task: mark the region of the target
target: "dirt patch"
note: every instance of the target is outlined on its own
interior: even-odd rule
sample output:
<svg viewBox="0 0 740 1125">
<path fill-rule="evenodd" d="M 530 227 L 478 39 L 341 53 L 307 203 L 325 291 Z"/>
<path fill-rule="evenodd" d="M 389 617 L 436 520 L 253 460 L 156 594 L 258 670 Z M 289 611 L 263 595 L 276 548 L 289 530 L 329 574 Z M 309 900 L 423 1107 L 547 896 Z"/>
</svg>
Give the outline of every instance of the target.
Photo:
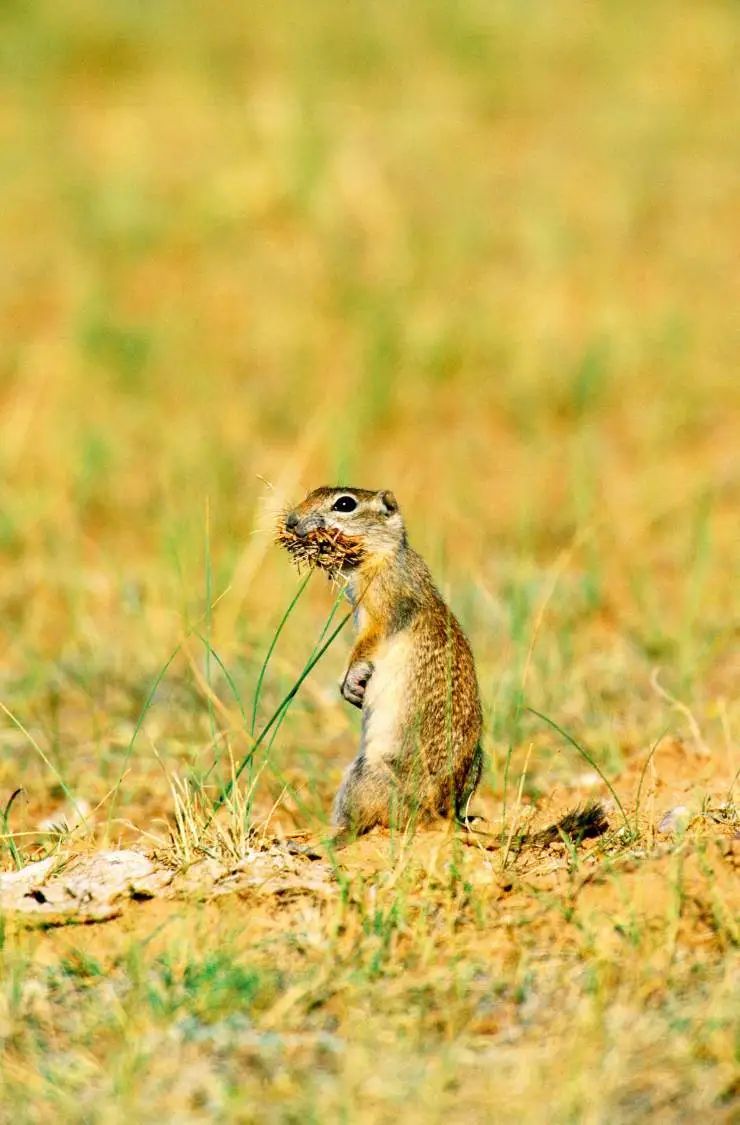
<svg viewBox="0 0 740 1125">
<path fill-rule="evenodd" d="M 110 850 L 81 855 L 47 858 L 0 876 L 0 910 L 18 916 L 28 923 L 47 926 L 108 921 L 119 916 L 127 904 L 146 901 L 154 898 L 177 899 L 197 897 L 212 898 L 249 891 L 258 896 L 329 895 L 335 892 L 327 865 L 291 855 L 284 847 L 277 846 L 251 850 L 236 864 L 226 864 L 207 856 L 184 868 L 177 869 L 173 865 L 134 849 Z"/>
</svg>

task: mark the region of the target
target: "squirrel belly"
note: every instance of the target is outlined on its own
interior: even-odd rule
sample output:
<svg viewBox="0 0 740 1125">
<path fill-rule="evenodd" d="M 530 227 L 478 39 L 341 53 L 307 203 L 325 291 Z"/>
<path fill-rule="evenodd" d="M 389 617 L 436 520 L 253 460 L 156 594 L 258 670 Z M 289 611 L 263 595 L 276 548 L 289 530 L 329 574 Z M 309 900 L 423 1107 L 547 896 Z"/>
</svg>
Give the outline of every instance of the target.
<svg viewBox="0 0 740 1125">
<path fill-rule="evenodd" d="M 374 670 L 366 688 L 362 709 L 362 728 L 360 752 L 369 764 L 376 764 L 386 761 L 391 763 L 399 758 L 403 750 L 409 694 L 409 678 L 412 666 L 412 639 L 407 633 L 402 632 L 380 642 L 373 659 Z"/>
</svg>

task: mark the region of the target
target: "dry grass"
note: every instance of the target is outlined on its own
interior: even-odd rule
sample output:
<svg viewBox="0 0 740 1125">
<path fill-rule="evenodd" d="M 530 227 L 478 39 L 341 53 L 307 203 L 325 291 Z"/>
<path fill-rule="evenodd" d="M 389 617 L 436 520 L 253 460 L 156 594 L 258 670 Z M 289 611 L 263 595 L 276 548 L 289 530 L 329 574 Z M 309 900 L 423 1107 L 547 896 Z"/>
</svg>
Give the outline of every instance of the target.
<svg viewBox="0 0 740 1125">
<path fill-rule="evenodd" d="M 338 530 L 316 529 L 311 535 L 302 537 L 287 530 L 282 521 L 278 525 L 275 543 L 286 549 L 299 569 L 303 568 L 310 569 L 317 568 L 326 572 L 330 578 L 340 579 L 342 570 L 345 566 L 357 566 L 363 561 L 364 553 L 360 539 L 345 536 Z"/>
<path fill-rule="evenodd" d="M 4 249 L 0 293 L 0 809 L 9 801 L 0 860 L 6 870 L 39 856 L 134 844 L 185 866 L 207 852 L 233 864 L 253 839 L 322 831 L 332 795 L 357 737 L 357 718 L 335 692 L 347 642 L 340 636 L 283 709 L 281 703 L 341 618 L 318 575 L 275 634 L 296 590 L 294 569 L 271 541 L 276 511 L 323 482 L 393 488 L 420 549 L 472 637 L 486 708 L 488 767 L 478 802 L 501 849 L 487 852 L 434 832 L 410 841 L 372 836 L 334 859 L 330 893 L 255 890 L 133 903 L 108 924 L 45 931 L 2 922 L 2 1120 L 346 1120 L 585 1121 L 729 1119 L 737 1112 L 737 729 L 738 304 L 740 297 L 738 14 L 732 3 L 538 5 L 420 0 L 404 5 L 290 1 L 282 8 L 40 2 L 0 12 L 0 233 Z M 594 795 L 611 801 L 609 836 L 581 847 L 519 848 L 520 835 Z M 546 714 L 591 754 L 626 813 L 573 745 L 526 708 Z M 247 764 L 208 828 L 212 800 Z"/>
</svg>

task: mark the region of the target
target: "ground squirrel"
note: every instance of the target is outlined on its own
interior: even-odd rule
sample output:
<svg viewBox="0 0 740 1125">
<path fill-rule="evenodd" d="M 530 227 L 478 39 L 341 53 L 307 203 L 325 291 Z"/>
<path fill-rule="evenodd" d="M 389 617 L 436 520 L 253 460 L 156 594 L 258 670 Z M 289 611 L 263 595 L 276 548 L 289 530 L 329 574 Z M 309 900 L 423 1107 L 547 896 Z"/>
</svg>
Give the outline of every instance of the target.
<svg viewBox="0 0 740 1125">
<path fill-rule="evenodd" d="M 283 515 L 277 540 L 296 557 L 344 578 L 355 613 L 357 636 L 340 688 L 344 699 L 363 710 L 360 751 L 347 769 L 334 804 L 333 822 L 340 831 L 358 834 L 379 826 L 404 825 L 415 819 L 427 820 L 438 816 L 463 818 L 481 775 L 483 759 L 480 743 L 482 716 L 473 655 L 461 627 L 436 588 L 427 565 L 408 543 L 404 522 L 392 492 L 343 487 L 324 487 L 313 490 L 299 506 Z"/>
</svg>

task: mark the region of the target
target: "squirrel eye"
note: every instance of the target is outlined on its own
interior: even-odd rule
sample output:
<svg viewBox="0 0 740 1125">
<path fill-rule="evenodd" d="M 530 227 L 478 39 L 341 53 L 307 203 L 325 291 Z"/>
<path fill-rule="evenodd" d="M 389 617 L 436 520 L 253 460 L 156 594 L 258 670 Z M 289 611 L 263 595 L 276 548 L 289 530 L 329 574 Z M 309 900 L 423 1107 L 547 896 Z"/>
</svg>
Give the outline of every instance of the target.
<svg viewBox="0 0 740 1125">
<path fill-rule="evenodd" d="M 349 512 L 354 511 L 357 507 L 357 502 L 353 497 L 346 495 L 338 498 L 332 506 L 332 511 L 343 512 Z"/>
</svg>

